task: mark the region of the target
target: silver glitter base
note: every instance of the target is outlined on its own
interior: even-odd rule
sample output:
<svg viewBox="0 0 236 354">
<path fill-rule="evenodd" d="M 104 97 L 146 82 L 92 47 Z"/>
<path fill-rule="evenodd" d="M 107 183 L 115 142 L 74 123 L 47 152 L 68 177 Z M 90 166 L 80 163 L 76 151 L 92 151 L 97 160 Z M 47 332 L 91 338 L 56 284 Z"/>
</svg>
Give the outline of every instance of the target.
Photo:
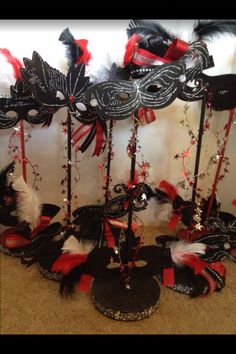
<svg viewBox="0 0 236 354">
<path fill-rule="evenodd" d="M 152 276 L 136 273 L 134 269 L 131 274 L 130 283 L 130 289 L 125 288 L 121 281 L 119 269 L 111 269 L 105 271 L 102 275 L 94 280 L 91 292 L 94 305 L 101 313 L 110 318 L 121 321 L 134 321 L 141 320 L 151 315 L 158 308 L 160 293 L 160 288 L 158 283 Z"/>
<path fill-rule="evenodd" d="M 24 252 L 23 250 L 19 250 L 19 248 L 16 252 L 16 249 L 14 252 L 14 248 L 10 250 L 10 249 L 3 247 L 5 246 L 0 245 L 0 252 L 2 252 L 4 254 L 16 257 L 20 257 L 24 256 Z"/>
<path fill-rule="evenodd" d="M 158 301 L 155 305 L 148 308 L 142 311 L 136 312 L 123 312 L 111 309 L 112 308 L 107 308 L 104 306 L 93 296 L 92 298 L 94 306 L 102 313 L 106 316 L 113 319 L 121 321 L 133 321 L 142 320 L 148 317 L 153 314 L 156 310 L 159 304 L 159 302 Z"/>
<path fill-rule="evenodd" d="M 46 277 L 51 280 L 57 281 L 61 281 L 61 280 L 63 276 L 63 274 L 54 272 L 51 272 L 44 268 L 38 263 L 37 262 L 37 267 L 40 272 Z"/>
</svg>

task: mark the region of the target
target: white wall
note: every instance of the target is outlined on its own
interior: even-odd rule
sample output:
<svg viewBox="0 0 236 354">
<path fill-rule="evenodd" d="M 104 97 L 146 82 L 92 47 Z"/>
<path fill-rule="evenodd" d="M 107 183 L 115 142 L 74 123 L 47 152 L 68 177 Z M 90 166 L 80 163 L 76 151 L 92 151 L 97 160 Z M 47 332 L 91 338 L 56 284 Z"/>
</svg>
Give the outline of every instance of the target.
<svg viewBox="0 0 236 354">
<path fill-rule="evenodd" d="M 65 48 L 58 39 L 61 32 L 68 27 L 76 39 L 87 38 L 89 42 L 89 49 L 92 53 L 92 58 L 88 70 L 89 75 L 107 61 L 107 54 L 114 61 L 121 64 L 126 38 L 126 28 L 130 20 L 15 20 L 0 20 L 0 48 L 8 48 L 20 61 L 24 57 L 31 58 L 35 49 L 50 65 L 66 73 L 67 69 L 65 55 Z M 178 124 L 185 117 L 183 112 L 185 103 L 177 99 L 168 107 L 157 112 L 157 120 L 152 124 L 141 126 L 139 130 L 139 143 L 142 147 L 142 153 L 151 166 L 149 181 L 158 185 L 161 180 L 165 179 L 174 184 L 183 179 L 180 174 L 182 169 L 181 160 L 174 159 L 175 153 L 180 153 L 188 147 L 190 141 L 186 129 Z M 64 197 L 61 193 L 60 182 L 64 175 L 61 166 L 65 163 L 64 150 L 65 137 L 61 131 L 60 121 L 66 119 L 66 111 L 63 109 L 55 114 L 52 124 L 48 129 L 34 126 L 32 132 L 32 137 L 26 145 L 27 157 L 34 163 L 39 164 L 39 171 L 43 178 L 40 186 L 40 194 L 42 201 L 62 205 Z M 79 205 L 96 203 L 98 199 L 102 200 L 102 181 L 98 166 L 103 160 L 104 156 L 91 157 L 94 145 L 89 150 L 79 156 L 80 181 L 75 187 L 79 198 Z M 115 157 L 112 163 L 112 177 L 114 183 L 123 182 L 127 180 L 130 161 L 126 153 L 126 147 L 130 136 L 131 120 L 117 122 L 114 129 L 114 145 Z M 208 44 L 209 53 L 214 56 L 215 68 L 207 70 L 207 75 L 214 75 L 236 72 L 236 41 L 234 37 L 226 36 Z M 226 153 L 230 160 L 229 172 L 223 182 L 219 183 L 218 194 L 223 210 L 235 213 L 235 208 L 231 204 L 231 200 L 236 198 L 235 184 L 236 176 L 236 163 L 234 155 L 236 150 L 235 123 L 232 127 Z M 204 169 L 211 154 L 215 152 L 216 146 L 215 132 L 227 122 L 228 112 L 214 112 L 212 119 L 212 128 L 204 135 L 200 169 Z M 174 32 L 182 39 L 188 41 L 194 22 L 193 20 L 160 20 L 159 22 Z M 11 73 L 11 69 L 4 59 L 0 56 L 0 94 L 8 94 L 9 82 L 14 85 L 14 79 Z M 0 168 L 9 162 L 8 147 L 9 136 L 13 128 L 9 130 L 0 130 Z M 154 225 L 158 224 L 157 215 L 161 210 L 152 202 L 147 210 L 138 215 L 146 225 Z M 191 103 L 188 113 L 188 118 L 194 132 L 197 133 L 199 121 L 201 102 Z M 203 189 L 203 195 L 207 196 L 207 190 L 211 185 L 213 177 L 210 176 L 199 182 L 199 187 Z M 192 147 L 191 152 L 191 157 L 187 162 L 188 169 L 193 171 L 196 147 Z M 191 189 L 187 191 L 180 190 L 180 194 L 186 198 L 191 198 Z M 28 167 L 28 179 L 31 184 L 32 176 Z M 16 174 L 20 174 L 20 165 L 17 165 Z M 211 174 L 215 175 L 212 167 Z M 57 219 L 62 218 L 62 213 Z"/>
</svg>

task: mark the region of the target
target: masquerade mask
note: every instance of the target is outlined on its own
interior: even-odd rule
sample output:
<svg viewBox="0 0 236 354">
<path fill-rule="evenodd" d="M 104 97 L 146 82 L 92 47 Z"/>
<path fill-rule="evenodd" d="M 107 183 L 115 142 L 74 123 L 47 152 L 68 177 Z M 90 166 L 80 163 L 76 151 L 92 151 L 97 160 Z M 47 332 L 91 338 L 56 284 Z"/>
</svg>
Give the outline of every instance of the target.
<svg viewBox="0 0 236 354">
<path fill-rule="evenodd" d="M 236 107 L 236 89 L 235 91 L 236 83 L 236 74 L 228 74 L 216 76 L 211 77 L 204 74 L 201 74 L 199 78 L 203 86 L 206 86 L 209 101 L 213 110 L 220 111 L 224 110 L 228 110 Z"/>
<path fill-rule="evenodd" d="M 48 63 L 44 61 L 37 52 L 34 51 L 32 60 L 24 58 L 25 69 L 21 69 L 21 73 L 24 79 L 28 82 L 32 89 L 37 100 L 43 105 L 57 108 L 74 105 L 81 100 L 85 90 L 89 82 L 89 77 L 84 76 L 85 74 L 85 64 L 81 63 L 76 67 L 71 67 L 66 76 L 57 70 L 51 67 Z M 57 97 L 57 92 L 60 92 L 63 96 L 63 98 Z"/>
<path fill-rule="evenodd" d="M 204 70 L 209 67 L 209 55 L 206 47 L 202 42 L 197 42 L 192 45 L 187 53 L 180 59 L 174 63 L 166 64 L 157 67 L 143 78 L 132 81 L 119 80 L 115 81 L 114 80 L 101 83 L 93 86 L 86 91 L 86 99 L 97 111 L 101 115 L 108 118 L 119 119 L 125 119 L 129 117 L 141 107 L 156 109 L 162 108 L 169 105 L 183 90 L 186 81 L 192 80 Z"/>
<path fill-rule="evenodd" d="M 26 120 L 29 124 L 39 124 L 43 123 L 49 125 L 51 121 L 53 114 L 58 109 L 52 108 L 48 108 L 42 105 L 33 98 L 32 93 L 30 87 L 25 85 L 21 80 L 17 80 L 15 86 L 11 86 L 10 90 L 11 94 L 11 97 L 4 97 L 0 98 L 0 129 L 6 129 L 10 128 L 14 126 L 22 119 Z"/>
</svg>

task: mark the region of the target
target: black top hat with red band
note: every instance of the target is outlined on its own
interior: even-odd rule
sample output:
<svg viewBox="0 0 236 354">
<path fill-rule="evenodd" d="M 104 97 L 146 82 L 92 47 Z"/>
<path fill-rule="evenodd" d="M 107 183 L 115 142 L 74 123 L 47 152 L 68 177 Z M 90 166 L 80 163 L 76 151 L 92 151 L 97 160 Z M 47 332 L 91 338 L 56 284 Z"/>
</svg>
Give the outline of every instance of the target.
<svg viewBox="0 0 236 354">
<path fill-rule="evenodd" d="M 0 223 L 5 226 L 12 226 L 0 234 L 0 244 L 2 252 L 12 255 L 19 256 L 24 255 L 25 250 L 24 246 L 31 244 L 33 239 L 45 230 L 45 233 L 55 233 L 55 228 L 60 230 L 60 223 L 56 223 L 53 230 L 52 226 L 48 230 L 48 226 L 51 220 L 59 211 L 61 207 L 51 204 L 41 204 L 38 199 L 36 192 L 27 186 L 22 177 L 20 177 L 13 182 L 8 183 L 8 174 L 13 172 L 15 162 L 11 162 L 6 168 L 1 171 L 0 176 Z"/>
<path fill-rule="evenodd" d="M 79 289 L 89 289 L 92 278 L 101 273 L 110 262 L 111 256 L 119 262 L 124 258 L 124 254 L 127 250 L 123 247 L 125 240 L 125 233 L 128 232 L 128 224 L 118 220 L 127 213 L 131 204 L 134 211 L 144 210 L 148 205 L 147 201 L 156 195 L 148 185 L 144 183 L 129 185 L 119 184 L 114 187 L 115 192 L 121 194 L 102 205 L 88 205 L 80 207 L 73 212 L 74 219 L 70 228 L 65 231 L 57 242 L 49 236 L 41 236 L 34 241 L 34 254 L 32 254 L 32 247 L 28 247 L 29 253 L 25 252 L 24 257 L 32 256 L 31 260 L 23 259 L 24 265 L 30 265 L 36 262 L 41 273 L 50 279 L 54 280 L 61 281 L 61 293 L 66 294 L 72 293 L 77 283 L 80 284 Z M 133 231 L 131 231 L 130 238 L 130 250 L 129 259 L 133 259 L 136 252 L 140 244 L 140 237 L 136 237 Z M 83 274 L 87 274 L 84 278 Z"/>
<path fill-rule="evenodd" d="M 201 260 L 200 255 L 205 253 L 206 245 L 199 243 L 189 243 L 179 240 L 172 236 L 160 236 L 156 238 L 157 246 L 147 246 L 141 247 L 137 256 L 137 260 L 142 260 L 146 262 L 146 266 L 138 268 L 140 272 L 150 273 L 156 276 L 163 285 L 173 290 L 193 297 L 210 294 L 215 291 L 220 291 L 225 285 L 225 276 L 226 272 L 225 268 L 220 262 L 208 263 L 205 261 Z"/>
</svg>

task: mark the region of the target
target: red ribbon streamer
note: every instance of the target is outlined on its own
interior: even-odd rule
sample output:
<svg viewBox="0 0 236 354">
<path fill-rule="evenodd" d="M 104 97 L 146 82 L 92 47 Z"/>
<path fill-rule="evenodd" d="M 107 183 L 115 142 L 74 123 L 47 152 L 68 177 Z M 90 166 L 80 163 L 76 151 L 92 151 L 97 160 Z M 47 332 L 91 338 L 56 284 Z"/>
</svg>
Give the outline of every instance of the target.
<svg viewBox="0 0 236 354">
<path fill-rule="evenodd" d="M 103 131 L 102 127 L 99 122 L 100 121 L 96 120 L 96 144 L 94 152 L 92 156 L 97 155 L 95 156 L 99 156 L 101 152 L 104 140 L 103 137 Z"/>
<path fill-rule="evenodd" d="M 87 126 L 83 124 L 79 127 L 79 128 L 74 131 L 76 132 L 73 132 L 72 137 L 73 142 L 72 143 L 72 147 L 74 147 L 85 135 L 91 131 L 93 127 L 91 126 L 90 126 L 84 130 L 81 134 L 78 135 L 79 132 L 85 127 Z M 76 151 L 79 150 L 79 146 L 77 146 L 76 149 Z"/>
<path fill-rule="evenodd" d="M 143 108 L 143 107 L 139 109 L 138 114 L 138 119 L 140 120 L 144 119 L 147 124 L 152 123 L 154 120 L 155 122 L 156 117 L 154 113 L 153 109 L 147 108 Z"/>
</svg>

